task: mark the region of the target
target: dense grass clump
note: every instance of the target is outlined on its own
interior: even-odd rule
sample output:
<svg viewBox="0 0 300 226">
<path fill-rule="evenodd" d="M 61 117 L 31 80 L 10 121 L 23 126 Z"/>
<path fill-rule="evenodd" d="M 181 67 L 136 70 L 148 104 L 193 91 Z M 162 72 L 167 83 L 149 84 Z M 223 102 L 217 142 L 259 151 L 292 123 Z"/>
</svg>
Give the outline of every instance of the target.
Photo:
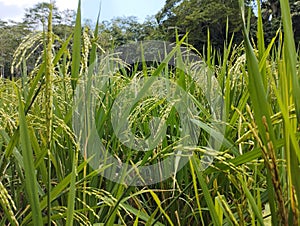
<svg viewBox="0 0 300 226">
<path fill-rule="evenodd" d="M 13 66 L 22 72 L 22 77 L 14 80 L 0 80 L 0 225 L 201 225 L 299 225 L 299 211 L 300 183 L 298 179 L 300 154 L 299 139 L 300 111 L 299 58 L 295 48 L 288 1 L 281 0 L 283 32 L 279 31 L 270 44 L 265 47 L 261 15 L 258 7 L 258 22 L 257 43 L 252 43 L 245 21 L 244 30 L 244 42 L 237 46 L 232 46 L 231 40 L 226 40 L 223 56 L 215 54 L 208 38 L 207 49 L 201 54 L 186 43 L 186 36 L 176 42 L 172 51 L 149 67 L 137 63 L 136 71 L 131 76 L 125 76 L 127 64 L 114 53 L 105 53 L 97 43 L 98 28 L 93 33 L 87 28 L 82 29 L 80 0 L 77 15 L 76 24 L 72 35 L 63 43 L 52 31 L 51 12 L 48 23 L 48 29 L 24 41 L 16 52 Z M 109 154 L 119 161 L 112 165 L 108 157 L 100 160 L 90 153 L 89 144 L 80 142 L 84 136 L 92 136 L 94 127 L 105 154 Z M 134 95 L 141 98 L 123 111 L 114 111 L 117 101 L 130 99 L 129 92 L 123 92 L 131 86 L 139 90 Z M 45 46 L 31 73 L 27 74 L 26 61 L 36 49 L 31 47 L 39 44 Z M 150 170 L 147 184 L 137 167 L 147 166 L 157 164 L 161 174 L 155 175 Z M 121 162 L 135 166 L 137 170 L 120 171 Z M 155 145 L 134 146 L 135 142 L 150 139 Z M 166 167 L 160 167 L 161 162 L 173 155 L 174 162 Z M 184 57 L 183 47 L 202 59 Z M 176 59 L 175 69 L 170 70 L 168 64 L 171 59 Z M 82 121 L 84 127 L 77 128 L 74 118 Z M 168 167 L 177 173 L 165 177 Z M 128 121 L 128 131 L 122 131 L 122 125 Z M 142 147 L 147 151 L 138 153 L 136 149 Z M 155 131 L 166 132 L 161 138 Z M 104 173 L 111 169 L 111 179 Z M 140 180 L 139 186 L 132 186 L 136 180 Z M 94 125 L 88 121 L 91 113 Z M 190 110 L 183 114 L 177 109 Z M 159 178 L 156 182 L 151 183 L 151 178 Z M 88 113 L 78 114 L 80 109 Z M 125 183 L 130 177 L 132 184 Z M 183 137 L 184 130 L 190 132 Z M 163 87 L 158 85 L 167 80 Z M 184 158 L 186 163 L 179 167 Z M 141 47 L 141 57 L 145 53 Z M 243 13 L 243 1 L 240 7 Z M 85 95 L 78 95 L 82 90 Z M 92 106 L 93 111 L 86 110 Z"/>
</svg>

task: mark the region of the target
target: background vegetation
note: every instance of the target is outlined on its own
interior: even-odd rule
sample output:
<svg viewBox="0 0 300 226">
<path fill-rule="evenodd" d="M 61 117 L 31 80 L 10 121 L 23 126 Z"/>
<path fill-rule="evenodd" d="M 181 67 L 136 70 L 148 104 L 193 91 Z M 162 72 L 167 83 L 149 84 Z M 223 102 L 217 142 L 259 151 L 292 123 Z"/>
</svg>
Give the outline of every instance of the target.
<svg viewBox="0 0 300 226">
<path fill-rule="evenodd" d="M 299 57 L 296 47 L 299 41 L 299 2 L 283 0 L 277 1 L 183 1 L 169 0 L 158 14 L 141 24 L 134 17 L 117 19 L 87 26 L 81 24 L 81 13 L 80 0 L 77 12 L 59 12 L 50 4 L 42 3 L 27 11 L 22 23 L 0 21 L 0 62 L 4 76 L 12 79 L 0 79 L 0 225 L 10 225 L 211 225 L 299 225 L 299 211 L 300 183 L 298 179 L 300 154 L 299 140 L 300 112 Z M 191 150 L 193 154 L 188 163 L 177 175 L 159 183 L 137 187 L 118 184 L 103 178 L 100 174 L 108 165 L 95 170 L 88 165 L 91 160 L 81 153 L 71 120 L 75 113 L 74 102 L 75 90 L 78 85 L 91 78 L 102 77 L 108 78 L 101 88 L 89 91 L 98 98 L 99 104 L 95 111 L 97 132 L 107 150 L 122 161 L 138 165 L 154 164 L 174 153 L 181 138 L 180 120 L 172 103 L 153 97 L 146 98 L 137 105 L 130 115 L 132 129 L 140 138 L 149 136 L 149 120 L 154 116 L 165 117 L 169 130 L 159 146 L 142 156 L 122 144 L 116 137 L 110 121 L 112 104 L 122 88 L 148 74 L 155 76 L 163 74 L 188 93 L 199 110 L 199 114 L 193 116 L 193 122 L 201 128 L 198 146 Z M 188 73 L 177 70 L 172 71 L 164 64 L 153 67 L 143 66 L 141 71 L 129 71 L 130 75 L 107 69 L 106 65 L 114 61 L 127 66 L 109 50 L 125 43 L 151 39 L 175 41 L 175 49 L 164 62 L 175 56 Z M 197 72 L 190 70 L 194 62 L 183 62 L 180 46 L 188 46 L 203 59 L 207 68 L 206 79 L 216 78 L 221 91 L 218 95 L 224 101 L 220 108 L 226 112 L 221 121 L 214 119 L 210 104 L 199 85 L 202 79 Z M 217 131 L 217 123 L 225 126 L 224 139 L 221 149 L 216 152 L 213 164 L 203 171 L 201 167 L 202 153 L 209 151 L 207 131 Z"/>
<path fill-rule="evenodd" d="M 163 40 L 173 42 L 176 40 L 175 29 L 181 37 L 189 31 L 188 42 L 196 48 L 202 53 L 203 49 L 207 47 L 207 32 L 209 27 L 210 33 L 210 42 L 214 49 L 218 54 L 222 55 L 224 51 L 224 40 L 229 39 L 234 33 L 233 45 L 239 45 L 243 39 L 242 32 L 242 21 L 240 16 L 240 10 L 238 0 L 231 1 L 211 0 L 213 1 L 195 0 L 188 1 L 178 0 L 167 0 L 164 7 L 155 15 L 149 16 L 141 24 L 135 16 L 114 18 L 110 21 L 102 21 L 99 25 L 97 42 L 105 51 L 127 43 L 146 40 Z M 37 30 L 43 30 L 43 25 L 45 28 L 49 10 L 49 3 L 45 2 L 41 2 L 26 10 L 22 22 L 4 21 L 0 20 L 0 62 L 1 68 L 7 78 L 11 76 L 11 66 L 13 54 L 23 39 L 27 35 Z M 281 26 L 281 8 L 278 0 L 263 0 L 261 4 L 262 20 L 264 28 L 264 38 L 266 45 L 270 43 L 277 31 Z M 53 16 L 53 32 L 62 39 L 66 39 L 70 35 L 75 24 L 75 11 L 71 10 L 59 11 L 54 5 Z M 300 10 L 300 1 L 289 0 L 295 41 L 297 47 L 300 40 L 300 18 L 299 14 Z M 250 13 L 250 31 L 251 37 L 256 41 L 257 21 L 257 4 L 255 0 L 245 0 L 246 14 Z M 83 24 L 92 29 L 96 26 L 93 21 L 85 20 Z"/>
</svg>

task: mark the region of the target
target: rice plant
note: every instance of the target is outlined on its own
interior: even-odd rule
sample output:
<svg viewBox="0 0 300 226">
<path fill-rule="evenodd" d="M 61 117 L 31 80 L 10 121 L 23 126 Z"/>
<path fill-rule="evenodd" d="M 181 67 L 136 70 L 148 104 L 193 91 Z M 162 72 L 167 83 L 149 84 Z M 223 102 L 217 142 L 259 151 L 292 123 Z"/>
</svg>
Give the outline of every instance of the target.
<svg viewBox="0 0 300 226">
<path fill-rule="evenodd" d="M 283 33 L 280 29 L 269 45 L 265 47 L 261 13 L 258 6 L 257 44 L 249 35 L 246 18 L 244 18 L 244 42 L 237 46 L 232 45 L 233 38 L 224 41 L 224 51 L 221 56 L 212 48 L 208 34 L 207 47 L 201 54 L 187 43 L 187 36 L 177 39 L 170 51 L 166 53 L 149 68 L 145 63 L 139 71 L 137 65 L 133 65 L 134 71 L 129 76 L 126 62 L 114 52 L 105 52 L 97 43 L 98 23 L 94 31 L 81 25 L 81 2 L 79 0 L 76 23 L 72 35 L 63 42 L 53 32 L 50 11 L 47 28 L 26 38 L 16 51 L 12 69 L 21 71 L 23 77 L 13 80 L 0 79 L 0 206 L 0 225 L 299 225 L 299 209 L 300 185 L 298 180 L 300 155 L 299 144 L 299 122 L 300 118 L 299 101 L 299 59 L 294 42 L 288 1 L 281 0 Z M 38 46 L 43 46 L 40 59 L 36 59 L 35 68 L 27 75 L 26 64 Z M 140 168 L 156 164 L 160 171 L 157 175 L 150 170 L 147 184 Z M 92 139 L 95 134 L 102 147 L 80 142 L 85 137 Z M 121 102 L 131 98 L 128 87 L 136 101 L 117 106 Z M 161 168 L 161 162 L 172 157 L 173 163 Z M 133 146 L 149 138 L 155 146 L 145 142 L 141 145 Z M 124 163 L 132 167 L 125 171 L 119 170 Z M 80 120 L 82 127 L 75 127 L 74 118 Z M 141 46 L 139 54 L 145 59 L 145 49 Z M 185 57 L 186 51 L 193 53 L 194 58 Z M 245 16 L 243 4 L 241 0 L 241 14 Z M 100 152 L 104 155 L 100 162 L 97 156 Z M 170 168 L 174 175 L 164 175 Z M 145 152 L 136 152 L 137 148 L 144 148 Z M 172 60 L 176 69 L 168 66 Z M 183 136 L 183 131 L 189 131 L 188 136 Z M 94 153 L 94 147 L 102 151 Z M 112 162 L 109 158 L 115 158 L 118 162 Z M 88 122 L 91 115 L 94 123 Z M 162 131 L 163 135 L 154 131 Z M 155 178 L 159 180 L 151 183 Z M 191 136 L 194 140 L 188 141 Z"/>
</svg>

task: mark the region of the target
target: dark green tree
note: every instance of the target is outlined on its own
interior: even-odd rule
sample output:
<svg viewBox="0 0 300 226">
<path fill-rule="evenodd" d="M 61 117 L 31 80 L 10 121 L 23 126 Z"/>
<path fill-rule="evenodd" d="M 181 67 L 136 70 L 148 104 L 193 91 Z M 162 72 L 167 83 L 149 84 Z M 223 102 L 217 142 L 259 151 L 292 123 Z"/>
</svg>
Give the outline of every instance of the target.
<svg viewBox="0 0 300 226">
<path fill-rule="evenodd" d="M 46 27 L 48 17 L 50 9 L 50 5 L 51 3 L 46 2 L 42 2 L 36 4 L 31 8 L 26 9 L 23 21 L 26 24 L 33 30 L 41 30 Z M 61 14 L 60 13 L 54 2 L 53 11 L 53 24 L 60 24 L 62 20 Z"/>
<path fill-rule="evenodd" d="M 103 21 L 99 26 L 99 41 L 102 48 L 107 49 L 112 48 L 132 42 L 138 41 L 158 39 L 160 40 L 164 38 L 158 29 L 158 25 L 154 17 L 149 17 L 141 24 L 136 17 L 130 16 L 132 17 L 119 17 L 115 18 L 110 21 Z"/>
<path fill-rule="evenodd" d="M 276 32 L 281 26 L 281 16 L 280 1 L 278 0 L 262 0 L 261 3 L 262 13 L 264 26 L 265 38 L 267 43 L 275 36 Z M 289 0 L 291 12 L 292 20 L 294 31 L 294 36 L 296 44 L 298 45 L 300 41 L 300 1 L 296 0 Z"/>
<path fill-rule="evenodd" d="M 5 76 L 7 77 L 16 76 L 11 74 L 11 64 L 13 60 L 13 56 L 17 48 L 21 43 L 27 35 L 34 33 L 38 31 L 42 31 L 47 26 L 47 22 L 49 13 L 50 5 L 49 3 L 38 3 L 32 8 L 26 10 L 23 22 L 21 23 L 10 22 L 0 21 L 0 60 L 1 72 L 5 71 L 4 72 Z M 61 12 L 54 6 L 53 13 L 54 22 L 53 25 L 53 31 L 57 37 L 58 36 L 60 40 L 56 40 L 54 48 L 59 48 L 63 40 L 64 40 L 73 32 L 73 28 L 75 19 L 75 11 L 71 10 L 66 10 Z M 41 55 L 43 47 L 42 44 L 36 48 L 32 46 L 32 51 L 34 48 L 34 53 L 26 61 L 28 73 L 34 68 L 34 66 Z"/>
<path fill-rule="evenodd" d="M 115 18 L 110 21 L 103 21 L 99 26 L 100 35 L 99 39 L 101 44 L 105 49 L 125 44 L 131 41 L 136 41 L 138 40 L 140 35 L 141 25 L 138 21 L 136 17 L 130 16 L 132 17 L 119 17 Z"/>
<path fill-rule="evenodd" d="M 57 12 L 59 13 L 59 16 L 56 17 L 59 18 L 59 22 L 58 23 L 54 23 L 53 28 L 53 32 L 61 38 L 62 40 L 66 40 L 67 37 L 73 32 L 74 24 L 75 26 L 76 13 L 74 10 L 70 10 L 68 9 L 66 10 Z"/>
<path fill-rule="evenodd" d="M 300 1 L 294 1 L 292 5 L 291 6 L 291 13 L 293 25 L 294 32 L 294 36 L 296 44 L 299 45 L 300 41 Z"/>
<path fill-rule="evenodd" d="M 238 0 L 167 0 L 164 8 L 155 16 L 162 30 L 165 34 L 168 40 L 173 41 L 175 40 L 175 34 L 174 30 L 177 29 L 178 33 L 182 35 L 188 33 L 189 31 L 188 42 L 200 50 L 207 41 L 207 31 L 210 30 L 211 38 L 211 42 L 216 49 L 223 49 L 225 38 L 230 38 L 233 33 L 235 33 L 235 42 L 238 43 L 242 41 L 242 34 L 241 30 L 242 22 L 240 12 L 239 4 Z M 251 7 L 250 2 L 247 1 L 246 7 Z M 228 20 L 228 31 L 226 30 L 227 24 Z"/>
<path fill-rule="evenodd" d="M 158 24 L 156 19 L 155 16 L 148 16 L 145 21 L 141 24 L 141 28 L 140 32 L 139 41 L 148 40 L 164 40 L 165 38 L 160 29 L 159 28 L 159 24 Z"/>
<path fill-rule="evenodd" d="M 30 33 L 30 32 L 27 26 L 22 23 L 17 23 L 12 21 L 8 22 L 2 21 L 0 19 L 0 59 L 1 73 L 3 73 L 5 77 L 11 77 L 11 64 L 13 60 L 13 56 L 15 51 L 19 45 L 21 43 L 23 38 Z"/>
</svg>

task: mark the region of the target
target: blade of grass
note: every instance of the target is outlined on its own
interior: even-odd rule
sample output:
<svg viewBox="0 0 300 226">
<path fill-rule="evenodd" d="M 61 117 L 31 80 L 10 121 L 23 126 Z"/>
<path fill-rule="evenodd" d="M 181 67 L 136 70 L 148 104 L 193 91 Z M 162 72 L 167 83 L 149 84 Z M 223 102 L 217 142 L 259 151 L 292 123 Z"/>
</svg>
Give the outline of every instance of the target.
<svg viewBox="0 0 300 226">
<path fill-rule="evenodd" d="M 154 200 L 158 206 L 160 210 L 163 214 L 164 216 L 167 220 L 171 226 L 172 226 L 174 225 L 171 220 L 170 218 L 164 210 L 161 205 L 161 202 L 156 194 L 151 190 L 149 190 L 151 195 L 152 195 L 152 196 Z"/>
<path fill-rule="evenodd" d="M 257 12 L 258 16 L 257 27 L 257 37 L 258 43 L 259 59 L 260 62 L 263 57 L 264 52 L 265 53 L 264 33 L 263 28 L 263 23 L 261 14 L 261 10 L 260 1 L 258 0 L 256 0 L 257 4 Z M 266 69 L 266 64 L 262 64 L 261 72 L 262 76 L 262 78 L 265 90 L 267 88 L 267 84 Z"/>
<path fill-rule="evenodd" d="M 261 211 L 260 212 L 258 207 L 259 206 L 257 206 L 254 198 L 251 193 L 247 187 L 247 186 L 244 180 L 241 175 L 238 175 L 238 178 L 241 183 L 243 189 L 248 201 L 249 201 L 250 204 L 252 209 L 256 216 L 258 221 L 260 224 L 262 226 L 264 225 L 264 223 Z"/>
<path fill-rule="evenodd" d="M 242 12 L 244 23 L 243 27 L 245 48 L 246 52 L 247 66 L 249 76 L 248 77 L 248 88 L 254 112 L 254 116 L 262 141 L 263 145 L 267 145 L 269 142 L 269 140 L 274 143 L 276 141 L 273 128 L 270 117 L 271 113 L 271 109 L 267 99 L 266 91 L 264 87 L 264 84 L 262 76 L 260 72 L 258 62 L 255 56 L 254 51 L 251 45 L 249 37 L 245 25 L 244 1 L 240 0 L 240 5 Z M 274 211 L 275 209 L 274 204 L 272 199 L 270 202 L 272 213 L 272 219 L 276 218 L 278 214 Z M 273 173 L 268 168 L 268 175 Z M 270 129 L 267 134 L 266 127 Z M 266 120 L 264 125 L 263 118 Z M 245 76 L 246 74 L 245 70 L 244 72 Z"/>
<path fill-rule="evenodd" d="M 218 196 L 216 197 L 215 198 L 215 207 L 217 214 L 219 218 L 220 224 L 223 225 L 223 217 L 224 213 L 223 212 L 222 205 L 220 203 L 219 196 Z"/>
<path fill-rule="evenodd" d="M 177 196 L 175 196 L 169 204 L 164 210 L 165 212 L 170 209 L 175 202 L 179 199 L 181 195 L 185 193 L 193 184 L 193 182 L 190 182 Z M 160 213 L 158 217 L 156 218 L 152 224 L 153 225 L 155 225 L 159 220 L 163 214 L 164 213 Z"/>
<path fill-rule="evenodd" d="M 198 180 L 199 183 L 202 189 L 204 197 L 206 202 L 214 225 L 217 226 L 221 226 L 221 224 L 219 220 L 219 217 L 217 213 L 211 196 L 207 185 L 203 177 L 203 173 L 201 168 L 202 167 L 198 166 L 202 164 L 200 162 L 199 164 L 197 160 L 201 161 L 194 156 L 193 156 L 190 161 L 192 166 L 195 170 Z"/>
<path fill-rule="evenodd" d="M 71 77 L 72 80 L 71 83 L 73 91 L 74 92 L 76 88 L 77 81 L 79 77 L 79 73 L 81 57 L 81 0 L 79 0 L 78 3 L 78 7 L 76 17 L 76 21 L 74 31 L 74 35 L 72 53 Z M 73 156 L 73 164 L 71 176 L 70 186 L 70 190 L 68 196 L 68 202 L 66 224 L 67 226 L 71 226 L 73 225 L 73 221 L 75 204 L 75 198 L 76 188 L 75 186 L 77 174 L 78 154 L 78 149 L 76 146 L 76 150 Z"/>
<path fill-rule="evenodd" d="M 288 179 L 288 186 L 291 203 L 291 212 L 293 216 L 294 225 L 298 223 L 299 213 L 299 206 L 294 200 L 294 189 L 298 200 L 300 196 L 300 184 L 298 179 L 299 175 L 299 171 L 300 153 L 299 143 L 294 139 L 294 135 L 297 131 L 297 126 L 299 129 L 300 121 L 300 90 L 299 77 L 297 71 L 297 55 L 295 46 L 294 33 L 292 23 L 289 1 L 280 0 L 280 4 L 284 34 L 283 53 L 283 61 L 282 76 L 285 76 L 281 80 L 283 84 L 282 92 L 283 100 L 284 107 L 287 108 L 294 103 L 297 120 L 290 118 L 288 110 L 285 115 L 284 131 L 286 155 Z"/>
<path fill-rule="evenodd" d="M 66 225 L 68 226 L 72 226 L 73 224 L 73 219 L 75 210 L 75 206 L 76 188 L 76 178 L 78 174 L 77 170 L 78 158 L 78 150 L 77 147 L 75 153 L 73 156 L 73 166 L 71 174 L 70 183 L 70 188 L 68 196 L 68 203 L 67 210 Z"/>
<path fill-rule="evenodd" d="M 81 22 L 81 0 L 79 0 L 78 3 L 77 13 L 76 16 L 76 21 L 74 29 L 74 34 L 72 52 L 72 58 L 71 73 L 71 77 L 72 81 L 71 81 L 73 92 L 75 91 L 78 78 L 79 78 L 79 74 L 81 57 L 81 29 L 82 31 Z"/>
<path fill-rule="evenodd" d="M 218 200 L 217 200 L 223 209 L 224 214 L 226 217 L 232 224 L 233 225 L 237 226 L 240 225 L 237 221 L 231 209 L 228 204 L 224 199 L 225 199 L 224 196 L 219 194 L 219 191 L 218 193 Z"/>
<path fill-rule="evenodd" d="M 194 168 L 192 165 L 191 161 L 188 163 L 190 163 L 190 167 L 193 183 L 194 189 L 196 200 L 196 201 L 198 208 L 201 221 L 202 225 L 205 225 L 203 218 L 202 213 L 199 197 L 197 185 L 196 177 L 195 173 Z"/>
<path fill-rule="evenodd" d="M 298 121 L 298 125 L 300 122 L 300 88 L 299 81 L 296 68 L 296 64 L 297 56 L 296 52 L 294 36 L 294 32 L 293 30 L 289 2 L 285 0 L 280 0 L 280 5 L 281 9 L 282 19 L 284 34 L 284 53 L 286 57 L 286 62 L 288 66 L 287 70 L 288 70 L 289 75 L 292 82 L 292 89 L 293 97 L 295 100 L 296 113 Z"/>
<path fill-rule="evenodd" d="M 71 171 L 71 173 L 67 175 L 64 179 L 51 190 L 51 193 L 50 198 L 51 196 L 51 202 L 58 198 L 58 197 L 62 195 L 63 192 L 65 192 L 67 187 L 71 182 L 72 177 L 73 173 Z M 42 211 L 45 207 L 46 208 L 48 201 L 48 197 L 46 196 L 41 200 L 40 204 L 40 208 Z M 84 162 L 80 164 L 77 168 L 77 171 L 79 174 L 88 163 L 91 159 L 91 158 L 86 162 Z M 23 220 L 22 225 L 26 225 L 28 224 L 30 219 L 32 216 L 32 214 L 30 212 Z"/>
<path fill-rule="evenodd" d="M 251 45 L 249 37 L 248 37 L 246 28 L 244 23 L 243 29 L 244 33 L 244 39 L 246 54 L 248 74 L 249 74 L 248 79 L 248 89 L 250 94 L 250 98 L 252 102 L 256 123 L 261 134 L 262 138 L 264 144 L 267 144 L 266 130 L 263 121 L 263 117 L 266 117 L 267 127 L 272 128 L 270 117 L 271 113 L 270 106 L 267 100 L 267 97 L 263 81 L 262 76 L 259 69 L 258 61 L 254 53 L 254 51 Z M 275 141 L 274 131 L 271 128 L 270 132 L 270 140 Z M 260 106 L 264 106 L 263 108 Z"/>
<path fill-rule="evenodd" d="M 31 146 L 31 143 L 26 119 L 23 105 L 21 97 L 19 90 L 15 86 L 16 93 L 18 94 L 19 108 L 20 136 L 20 140 L 22 149 L 22 153 L 24 160 L 25 180 L 25 184 L 27 192 L 28 198 L 32 211 L 32 216 L 34 225 L 43 225 L 42 216 L 39 199 L 38 190 L 38 184 L 35 172 L 34 164 L 33 160 L 34 158 Z"/>
</svg>

